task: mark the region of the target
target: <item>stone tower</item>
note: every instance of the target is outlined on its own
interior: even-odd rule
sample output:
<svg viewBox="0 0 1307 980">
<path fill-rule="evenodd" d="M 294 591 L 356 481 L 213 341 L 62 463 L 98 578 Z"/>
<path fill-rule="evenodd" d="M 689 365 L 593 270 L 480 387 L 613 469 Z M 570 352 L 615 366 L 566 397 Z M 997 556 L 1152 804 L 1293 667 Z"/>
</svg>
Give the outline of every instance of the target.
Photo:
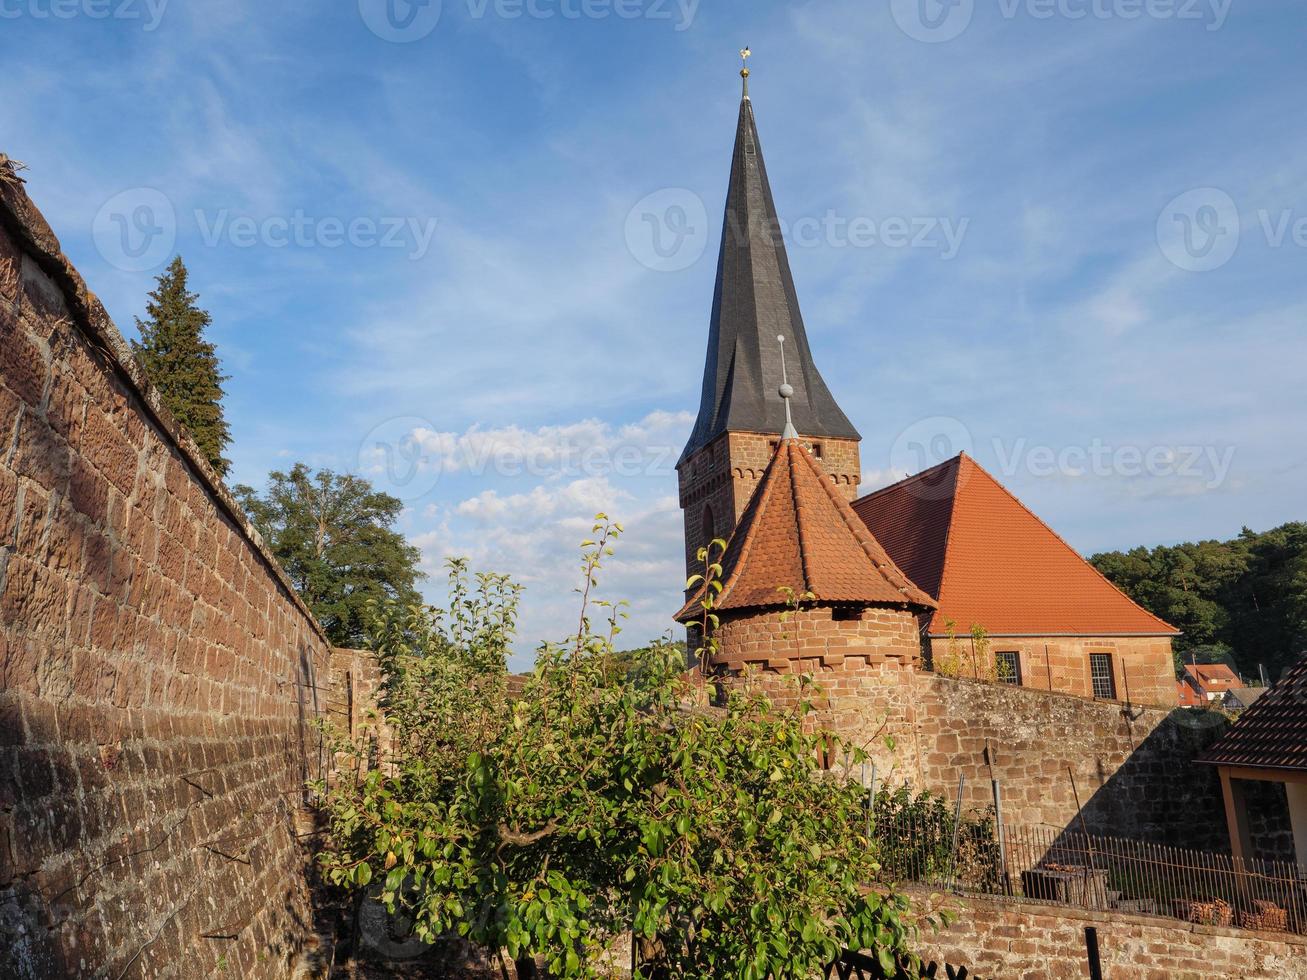
<svg viewBox="0 0 1307 980">
<path fill-rule="evenodd" d="M 909 580 L 859 518 L 805 443 L 798 438 L 781 438 L 721 558 L 721 591 L 715 597 L 717 651 L 703 669 L 721 677 L 739 676 L 752 666 L 764 674 L 837 673 L 848 678 L 881 671 L 881 667 L 914 668 L 920 659 L 919 618 L 936 608 L 934 600 Z M 700 586 L 676 617 L 690 628 L 701 621 L 704 586 Z"/>
<path fill-rule="evenodd" d="M 860 482 L 859 435 L 837 404 L 813 362 L 763 160 L 747 83 L 740 107 L 718 263 L 700 408 L 695 427 L 678 463 L 680 501 L 684 517 L 687 572 L 698 572 L 697 551 L 714 538 L 729 539 L 778 445 L 785 421 L 785 409 L 778 392 L 782 382 L 781 347 L 776 337 L 785 336 L 795 428 L 840 494 L 852 502 Z"/>
</svg>

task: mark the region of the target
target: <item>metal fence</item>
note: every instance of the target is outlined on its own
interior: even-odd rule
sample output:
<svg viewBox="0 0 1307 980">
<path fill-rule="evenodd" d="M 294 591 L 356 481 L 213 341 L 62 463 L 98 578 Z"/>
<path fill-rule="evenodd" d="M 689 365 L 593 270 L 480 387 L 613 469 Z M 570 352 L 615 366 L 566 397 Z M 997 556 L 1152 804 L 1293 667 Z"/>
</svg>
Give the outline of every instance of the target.
<svg viewBox="0 0 1307 980">
<path fill-rule="evenodd" d="M 885 882 L 914 883 L 958 893 L 1045 902 L 1096 910 L 1163 916 L 1209 925 L 1307 934 L 1307 870 L 1291 863 L 1235 859 L 1231 856 L 1043 827 L 997 826 L 992 809 L 958 819 L 941 809 L 876 816 L 873 828 Z"/>
</svg>

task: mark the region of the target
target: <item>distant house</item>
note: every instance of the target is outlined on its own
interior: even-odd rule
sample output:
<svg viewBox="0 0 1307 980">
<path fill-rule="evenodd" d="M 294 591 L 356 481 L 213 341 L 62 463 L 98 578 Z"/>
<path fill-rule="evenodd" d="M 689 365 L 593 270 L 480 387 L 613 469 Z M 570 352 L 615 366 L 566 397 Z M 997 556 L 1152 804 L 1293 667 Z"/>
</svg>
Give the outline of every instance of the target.
<svg viewBox="0 0 1307 980">
<path fill-rule="evenodd" d="M 1204 708 L 1209 707 L 1208 699 L 1187 677 L 1176 681 L 1179 706 L 1184 707 Z"/>
<path fill-rule="evenodd" d="M 1192 664 L 1185 667 L 1185 674 L 1180 683 L 1189 686 L 1201 699 L 1199 703 L 1215 701 L 1231 690 L 1244 688 L 1244 682 L 1227 664 Z"/>
<path fill-rule="evenodd" d="M 1275 686 L 1266 691 L 1198 761 L 1218 766 L 1224 795 L 1232 850 L 1236 857 L 1253 857 L 1245 786 L 1248 781 L 1270 781 L 1284 784 L 1298 863 L 1307 866 L 1307 656 L 1295 664 Z"/>
<path fill-rule="evenodd" d="M 1264 687 L 1239 687 L 1228 690 L 1222 697 L 1222 707 L 1228 711 L 1242 711 L 1252 706 L 1268 689 Z"/>
</svg>

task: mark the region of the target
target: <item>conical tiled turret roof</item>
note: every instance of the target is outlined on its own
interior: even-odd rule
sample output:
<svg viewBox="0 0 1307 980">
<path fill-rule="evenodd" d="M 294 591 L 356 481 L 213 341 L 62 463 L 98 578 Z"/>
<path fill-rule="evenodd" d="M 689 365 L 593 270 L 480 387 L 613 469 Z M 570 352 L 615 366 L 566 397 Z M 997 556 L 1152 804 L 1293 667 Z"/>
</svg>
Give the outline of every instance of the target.
<svg viewBox="0 0 1307 980">
<path fill-rule="evenodd" d="M 817 603 L 909 606 L 924 611 L 934 608 L 934 601 L 904 575 L 834 486 L 810 452 L 796 439 L 782 440 L 731 537 L 721 563 L 723 588 L 716 603 L 719 610 L 782 608 L 788 603 L 787 588 L 799 596 L 809 592 Z M 701 615 L 702 588 L 675 618 L 686 623 Z"/>
<path fill-rule="evenodd" d="M 723 227 L 699 415 L 681 460 L 727 431 L 781 433 L 784 423 L 784 409 L 777 391 L 781 384 L 780 350 L 776 337 L 785 335 L 789 351 L 789 376 L 794 389 L 793 412 L 796 429 L 805 437 L 861 438 L 837 404 L 813 362 L 767 176 L 750 99 L 746 94 L 741 103 Z"/>
</svg>

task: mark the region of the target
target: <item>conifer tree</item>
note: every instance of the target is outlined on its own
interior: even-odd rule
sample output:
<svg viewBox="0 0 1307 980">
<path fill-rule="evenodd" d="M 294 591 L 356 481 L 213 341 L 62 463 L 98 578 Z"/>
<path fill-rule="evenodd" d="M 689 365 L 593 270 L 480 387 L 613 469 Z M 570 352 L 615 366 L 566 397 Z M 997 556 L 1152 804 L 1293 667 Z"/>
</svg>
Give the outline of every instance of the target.
<svg viewBox="0 0 1307 980">
<path fill-rule="evenodd" d="M 159 278 L 147 305 L 148 321 L 136 320 L 142 341 L 133 341 L 134 351 L 143 363 L 148 378 L 158 389 L 166 406 L 190 434 L 216 472 L 225 477 L 231 462 L 222 455 L 231 439 L 222 404 L 224 375 L 214 345 L 204 338 L 204 332 L 211 322 L 210 314 L 196 305 L 199 295 L 188 291 L 188 271 L 179 255 Z"/>
</svg>

